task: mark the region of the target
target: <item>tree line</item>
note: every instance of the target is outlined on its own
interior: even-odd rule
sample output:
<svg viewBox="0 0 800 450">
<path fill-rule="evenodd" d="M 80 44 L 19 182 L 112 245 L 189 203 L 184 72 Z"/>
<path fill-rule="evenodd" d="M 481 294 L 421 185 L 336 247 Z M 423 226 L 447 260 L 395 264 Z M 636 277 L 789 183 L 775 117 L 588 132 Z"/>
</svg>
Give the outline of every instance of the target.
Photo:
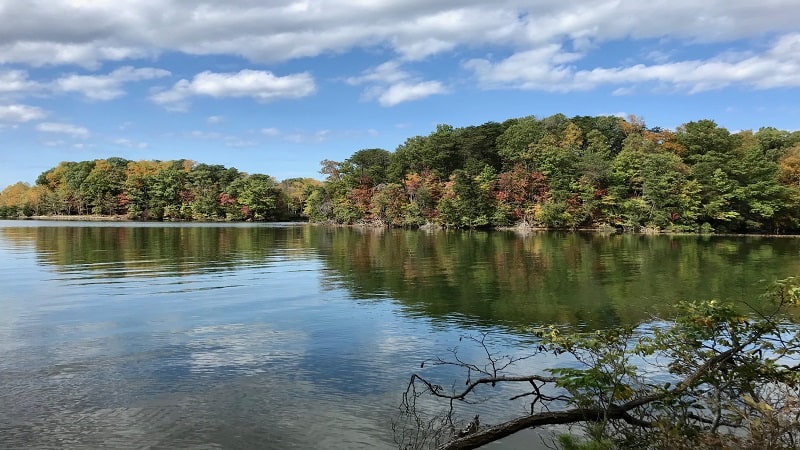
<svg viewBox="0 0 800 450">
<path fill-rule="evenodd" d="M 305 204 L 305 215 L 316 221 L 333 221 L 341 223 L 374 222 L 397 226 L 417 226 L 430 223 L 457 228 L 468 228 L 522 224 L 536 227 L 569 228 L 608 226 L 637 230 L 643 228 L 673 231 L 768 232 L 797 232 L 800 216 L 800 133 L 769 128 L 732 133 L 710 120 L 691 121 L 673 130 L 646 127 L 642 119 L 610 116 L 568 118 L 560 114 L 540 119 L 531 116 L 461 128 L 440 125 L 428 135 L 409 138 L 392 153 L 379 149 L 360 150 L 343 162 L 323 161 L 322 173 L 328 176 L 326 182 L 312 191 Z"/>
<path fill-rule="evenodd" d="M 791 233 L 800 230 L 800 134 L 770 127 L 733 133 L 711 120 L 690 121 L 674 130 L 646 126 L 640 118 L 566 116 L 559 114 L 540 119 L 531 116 L 458 128 L 440 124 L 429 135 L 410 137 L 393 152 L 382 149 L 361 149 L 343 161 L 322 160 L 323 183 L 307 177 L 278 181 L 268 175 L 243 173 L 236 169 L 187 161 L 130 161 L 120 158 L 62 163 L 40 175 L 33 187 L 20 182 L 0 192 L 0 214 L 7 216 L 50 214 L 121 214 L 133 218 L 164 220 L 278 220 L 305 218 L 315 222 L 358 223 L 410 227 L 431 224 L 451 228 L 503 227 L 521 224 L 534 227 L 571 228 L 608 226 L 623 229 L 646 229 L 687 232 L 746 232 Z"/>
<path fill-rule="evenodd" d="M 322 183 L 312 179 L 293 178 L 278 183 L 273 177 L 262 174 L 247 174 L 234 168 L 193 162 L 189 160 L 159 161 L 152 160 L 134 161 L 114 157 L 92 161 L 63 162 L 41 174 L 33 186 L 20 182 L 5 188 L 0 194 L 0 216 L 11 217 L 41 215 L 119 215 L 138 220 L 285 220 L 299 217 L 305 190 Z"/>
</svg>

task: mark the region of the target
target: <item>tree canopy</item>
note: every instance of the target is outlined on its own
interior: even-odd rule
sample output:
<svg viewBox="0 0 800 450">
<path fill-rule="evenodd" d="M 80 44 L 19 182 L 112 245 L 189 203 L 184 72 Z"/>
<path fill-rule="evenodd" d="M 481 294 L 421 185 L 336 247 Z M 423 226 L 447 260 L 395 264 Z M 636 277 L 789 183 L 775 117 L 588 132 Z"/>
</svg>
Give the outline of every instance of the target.
<svg viewBox="0 0 800 450">
<path fill-rule="evenodd" d="M 520 224 L 533 227 L 642 229 L 690 232 L 797 233 L 800 229 L 800 134 L 770 127 L 733 133 L 707 119 L 685 123 L 674 130 L 646 126 L 642 118 L 607 116 L 577 116 L 571 118 L 558 114 L 543 118 L 529 116 L 465 127 L 440 124 L 428 135 L 410 137 L 393 151 L 377 148 L 360 149 L 342 161 L 322 160 L 323 182 L 304 177 L 280 182 L 267 175 L 242 173 L 238 169 L 187 161 L 130 161 L 115 157 L 91 161 L 63 162 L 40 175 L 33 186 L 19 182 L 0 191 L 0 217 L 57 214 L 102 214 L 154 220 L 265 220 L 303 218 L 319 222 L 415 227 L 427 224 L 452 228 L 500 227 Z"/>
<path fill-rule="evenodd" d="M 115 157 L 90 161 L 63 162 L 41 174 L 34 186 L 18 183 L 5 189 L 0 195 L 0 215 L 11 216 L 94 214 L 110 216 L 119 215 L 132 219 L 153 220 L 273 220 L 299 217 L 297 202 L 305 200 L 305 191 L 319 183 L 314 180 L 296 179 L 281 185 L 269 175 L 243 173 L 234 168 L 193 162 L 188 160 L 162 161 L 153 160 L 131 161 Z"/>
<path fill-rule="evenodd" d="M 429 135 L 410 137 L 392 153 L 372 149 L 359 151 L 343 162 L 324 160 L 322 172 L 329 178 L 312 192 L 315 201 L 305 205 L 306 215 L 316 221 L 413 226 L 429 224 L 451 228 L 499 227 L 518 224 L 550 228 L 594 228 L 603 226 L 635 230 L 644 229 L 689 232 L 795 233 L 800 225 L 800 190 L 798 162 L 800 134 L 768 128 L 732 133 L 710 120 L 689 121 L 673 131 L 658 127 L 648 128 L 642 119 L 610 116 L 578 116 L 571 118 L 559 114 L 541 119 L 531 116 L 461 128 L 440 124 Z"/>
</svg>

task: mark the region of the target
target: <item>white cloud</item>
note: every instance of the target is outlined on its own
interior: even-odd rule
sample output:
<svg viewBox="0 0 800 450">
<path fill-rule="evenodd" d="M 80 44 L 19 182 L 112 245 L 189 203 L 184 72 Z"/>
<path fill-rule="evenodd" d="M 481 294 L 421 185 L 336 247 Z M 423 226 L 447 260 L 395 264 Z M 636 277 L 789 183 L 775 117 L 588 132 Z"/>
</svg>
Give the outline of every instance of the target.
<svg viewBox="0 0 800 450">
<path fill-rule="evenodd" d="M 206 120 L 207 124 L 213 125 L 218 124 L 224 122 L 224 117 L 215 115 L 213 116 L 209 116 Z"/>
<path fill-rule="evenodd" d="M 598 42 L 628 38 L 645 39 L 671 37 L 692 41 L 725 42 L 797 30 L 796 0 L 709 0 L 699 3 L 695 0 L 598 0 L 588 3 L 583 0 L 564 0 L 557 2 L 532 2 L 528 0 L 433 2 L 429 0 L 379 1 L 327 0 L 308 1 L 282 0 L 255 3 L 250 0 L 188 3 L 180 0 L 92 1 L 50 0 L 46 5 L 33 1 L 0 0 L 0 63 L 21 63 L 35 66 L 73 64 L 94 68 L 105 61 L 119 61 L 158 55 L 164 51 L 203 55 L 236 54 L 257 62 L 271 62 L 345 51 L 355 48 L 388 48 L 403 60 L 416 60 L 463 46 L 504 45 L 523 50 L 542 43 L 574 42 L 574 48 L 584 52 Z"/>
<path fill-rule="evenodd" d="M 260 129 L 260 132 L 268 137 L 281 139 L 288 142 L 297 143 L 319 143 L 324 142 L 332 138 L 334 135 L 333 131 L 326 129 L 314 131 L 294 131 L 288 132 L 272 127 Z"/>
<path fill-rule="evenodd" d="M 284 139 L 290 142 L 297 143 L 319 143 L 324 142 L 328 140 L 332 137 L 332 130 L 321 130 L 310 133 L 291 133 L 284 135 Z"/>
<path fill-rule="evenodd" d="M 77 138 L 87 138 L 91 135 L 86 128 L 67 123 L 49 122 L 44 122 L 37 125 L 36 129 L 41 132 L 50 133 L 65 134 Z"/>
<path fill-rule="evenodd" d="M 135 68 L 127 66 L 117 69 L 106 75 L 71 75 L 57 79 L 53 83 L 53 89 L 58 92 L 77 92 L 91 100 L 111 100 L 125 95 L 122 85 L 128 82 L 135 82 L 154 79 L 169 76 L 170 72 L 166 70 L 154 68 Z"/>
<path fill-rule="evenodd" d="M 222 138 L 224 136 L 220 133 L 216 132 L 209 132 L 198 130 L 193 130 L 186 134 L 186 137 L 203 140 L 217 140 Z"/>
<path fill-rule="evenodd" d="M 765 53 L 753 55 L 749 53 L 723 54 L 709 59 L 668 62 L 649 65 L 645 64 L 580 70 L 564 63 L 566 58 L 559 45 L 552 45 L 534 50 L 515 54 L 498 62 L 493 62 L 486 59 L 476 59 L 466 62 L 464 66 L 472 71 L 483 86 L 489 88 L 506 87 L 532 90 L 555 91 L 585 90 L 607 85 L 623 85 L 615 89 L 614 94 L 621 95 L 632 92 L 636 85 L 650 83 L 675 90 L 692 93 L 724 88 L 733 85 L 743 85 L 759 89 L 800 86 L 800 33 L 781 36 Z"/>
<path fill-rule="evenodd" d="M 129 148 L 140 149 L 144 149 L 150 146 L 145 142 L 139 142 L 126 138 L 118 138 L 112 140 L 112 143 L 119 146 Z"/>
<path fill-rule="evenodd" d="M 253 140 L 245 139 L 239 136 L 233 135 L 227 135 L 216 131 L 212 132 L 200 130 L 193 130 L 182 134 L 184 138 L 206 141 L 220 142 L 227 147 L 232 148 L 241 148 L 254 147 L 259 145 L 259 142 Z"/>
<path fill-rule="evenodd" d="M 22 63 L 37 67 L 51 65 L 76 64 L 91 70 L 99 67 L 103 61 L 120 61 L 135 58 L 143 58 L 151 54 L 143 48 L 110 46 L 101 41 L 83 43 L 47 42 L 23 40 L 0 45 L 0 63 Z"/>
<path fill-rule="evenodd" d="M 400 61 L 388 61 L 371 69 L 364 71 L 361 75 L 347 78 L 345 81 L 351 85 L 359 85 L 367 83 L 374 83 L 389 84 L 401 82 L 410 76 L 406 71 L 402 70 Z"/>
<path fill-rule="evenodd" d="M 364 49 L 394 61 L 346 81 L 365 86 L 365 96 L 387 106 L 446 91 L 444 85 L 425 75 L 408 75 L 410 64 L 448 52 L 457 56 L 476 51 L 496 54 L 467 61 L 466 66 L 483 86 L 562 91 L 630 83 L 655 83 L 692 92 L 737 84 L 759 88 L 794 87 L 798 9 L 796 0 L 651 0 L 563 0 L 556 2 L 532 2 L 528 0 L 466 0 L 457 2 L 372 0 L 276 0 L 268 2 L 233 0 L 222 2 L 187 2 L 179 0 L 93 1 L 62 0 L 40 1 L 0 0 L 0 64 L 43 66 L 75 65 L 95 69 L 110 61 L 116 62 L 174 53 L 193 55 L 236 55 L 257 63 L 279 62 Z M 263 100 L 309 96 L 315 89 L 313 78 L 305 72 L 278 78 L 269 72 L 245 71 L 230 74 L 205 72 L 154 95 L 153 100 L 169 109 L 186 109 L 192 96 L 249 97 Z M 728 43 L 736 50 L 766 38 L 777 38 L 779 42 L 765 53 L 721 55 L 674 62 L 675 53 L 647 48 L 635 51 L 627 62 L 611 61 L 598 68 L 586 57 L 606 43 L 617 41 L 663 41 L 689 47 L 699 43 Z M 123 95 L 122 85 L 110 75 L 68 76 L 55 82 L 61 91 L 78 92 L 93 99 L 103 100 Z M 42 89 L 22 71 L 0 72 L 0 93 L 20 93 Z M 775 54 L 789 54 L 788 62 L 780 60 Z M 776 72 L 767 74 L 769 64 L 776 64 Z M 254 85 L 248 87 L 246 77 L 252 76 Z M 400 74 L 388 73 L 393 66 Z"/>
<path fill-rule="evenodd" d="M 225 146 L 231 148 L 246 148 L 255 147 L 259 145 L 258 141 L 240 139 L 231 137 L 225 139 Z"/>
<path fill-rule="evenodd" d="M 564 84 L 570 76 L 569 68 L 555 64 L 555 59 L 560 57 L 563 53 L 560 45 L 552 44 L 532 50 L 517 53 L 501 61 L 494 63 L 486 59 L 475 59 L 468 61 L 464 64 L 465 68 L 472 70 L 482 85 L 489 88 L 511 86 L 523 89 L 562 90 L 568 87 Z"/>
<path fill-rule="evenodd" d="M 444 84 L 438 81 L 427 81 L 402 69 L 400 61 L 389 61 L 363 72 L 360 76 L 346 78 L 345 82 L 351 85 L 367 84 L 363 95 L 364 99 L 369 100 L 377 99 L 378 103 L 387 107 L 394 106 L 400 103 L 417 100 L 436 94 L 443 94 L 448 92 Z"/>
<path fill-rule="evenodd" d="M 39 90 L 41 87 L 40 83 L 30 80 L 27 72 L 22 70 L 8 70 L 6 71 L 0 71 L 0 94 L 13 95 L 23 94 Z"/>
<path fill-rule="evenodd" d="M 299 144 L 318 143 L 326 142 L 334 140 L 361 140 L 367 138 L 373 138 L 380 135 L 379 131 L 374 129 L 347 129 L 333 130 L 329 129 L 313 130 L 283 130 L 273 127 L 259 129 L 260 134 L 275 140 L 282 140 L 288 142 Z"/>
<path fill-rule="evenodd" d="M 441 94 L 446 92 L 445 88 L 439 81 L 424 81 L 426 82 L 410 83 L 403 82 L 392 85 L 384 92 L 378 98 L 379 103 L 383 106 L 393 106 L 401 103 L 421 99 L 436 94 Z"/>
<path fill-rule="evenodd" d="M 18 104 L 14 104 L 10 105 L 0 105 L 0 123 L 23 123 L 44 118 L 47 114 L 41 108 Z"/>
<path fill-rule="evenodd" d="M 194 96 L 207 96 L 215 98 L 234 97 L 232 98 L 250 97 L 263 102 L 286 98 L 301 98 L 312 94 L 317 90 L 314 81 L 310 74 L 305 72 L 283 76 L 275 76 L 270 71 L 245 70 L 234 73 L 216 73 L 208 71 L 195 75 L 191 81 L 184 79 L 176 83 L 171 89 L 155 94 L 151 98 L 154 102 L 169 109 L 182 110 L 188 109 L 188 100 Z"/>
</svg>

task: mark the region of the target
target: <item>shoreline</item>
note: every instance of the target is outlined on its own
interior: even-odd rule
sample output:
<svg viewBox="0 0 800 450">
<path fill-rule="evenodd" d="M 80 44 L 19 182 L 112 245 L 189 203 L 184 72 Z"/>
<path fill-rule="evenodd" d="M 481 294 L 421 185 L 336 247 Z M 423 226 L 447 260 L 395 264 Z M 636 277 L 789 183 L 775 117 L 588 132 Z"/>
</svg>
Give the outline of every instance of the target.
<svg viewBox="0 0 800 450">
<path fill-rule="evenodd" d="M 111 216 L 105 215 L 59 215 L 47 216 L 40 215 L 23 218 L 11 219 L 9 220 L 40 220 L 63 221 L 78 221 L 101 222 L 143 222 L 130 219 L 126 216 L 122 215 L 115 215 Z"/>
<path fill-rule="evenodd" d="M 460 231 L 496 231 L 513 232 L 521 234 L 544 232 L 588 232 L 609 235 L 641 235 L 652 236 L 656 235 L 709 237 L 714 236 L 790 238 L 800 237 L 800 234 L 737 233 L 706 233 L 676 232 L 648 229 L 641 231 L 612 231 L 605 227 L 568 229 L 516 225 L 500 227 L 491 227 L 469 230 L 464 228 Z M 152 223 L 258 223 L 250 221 L 211 220 L 205 221 L 192 220 L 176 221 L 141 220 L 131 219 L 125 215 L 35 215 L 28 217 L 12 217 L 0 219 L 14 221 L 27 221 L 100 222 L 118 223 L 129 222 L 133 224 Z M 365 229 L 391 229 L 404 227 L 393 227 L 383 224 L 360 223 L 350 224 L 343 224 L 323 222 L 293 221 L 264 221 L 260 223 L 273 223 L 297 222 L 308 223 L 315 226 L 338 227 L 349 227 Z M 430 223 L 415 228 L 424 231 L 446 231 L 449 229 Z"/>
</svg>

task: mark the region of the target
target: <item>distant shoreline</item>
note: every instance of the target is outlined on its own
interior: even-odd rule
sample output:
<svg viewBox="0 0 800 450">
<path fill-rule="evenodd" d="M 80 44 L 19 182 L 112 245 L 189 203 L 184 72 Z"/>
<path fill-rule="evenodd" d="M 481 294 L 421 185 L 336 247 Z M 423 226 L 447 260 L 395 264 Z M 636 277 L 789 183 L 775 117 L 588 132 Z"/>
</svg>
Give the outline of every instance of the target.
<svg viewBox="0 0 800 450">
<path fill-rule="evenodd" d="M 525 226 L 512 226 L 480 228 L 484 231 L 504 231 L 522 234 L 559 231 L 564 232 L 586 232 L 604 234 L 653 235 L 678 236 L 689 236 L 708 237 L 713 236 L 748 237 L 797 238 L 800 234 L 735 233 L 707 233 L 707 234 L 687 232 L 656 231 L 652 229 L 637 231 L 626 230 L 621 232 L 615 232 L 600 227 L 596 228 L 586 228 L 568 229 Z M 29 220 L 40 221 L 87 222 L 99 222 L 120 223 L 124 222 L 135 223 L 223 223 L 279 223 L 287 221 L 262 221 L 258 222 L 229 220 L 209 220 L 205 221 L 191 220 L 141 220 L 131 219 L 125 215 L 51 215 L 37 215 L 28 217 L 3 218 L 4 220 L 23 221 Z M 327 222 L 304 222 L 318 226 L 351 228 L 390 229 L 395 227 L 365 223 L 347 224 L 338 224 Z M 423 231 L 438 230 L 448 230 L 430 223 L 416 228 Z"/>
<path fill-rule="evenodd" d="M 37 216 L 26 217 L 12 220 L 41 220 L 64 221 L 81 221 L 104 222 L 141 222 L 139 221 L 133 220 L 124 215 L 61 215 L 48 215 L 46 216 L 41 215 Z"/>
</svg>

